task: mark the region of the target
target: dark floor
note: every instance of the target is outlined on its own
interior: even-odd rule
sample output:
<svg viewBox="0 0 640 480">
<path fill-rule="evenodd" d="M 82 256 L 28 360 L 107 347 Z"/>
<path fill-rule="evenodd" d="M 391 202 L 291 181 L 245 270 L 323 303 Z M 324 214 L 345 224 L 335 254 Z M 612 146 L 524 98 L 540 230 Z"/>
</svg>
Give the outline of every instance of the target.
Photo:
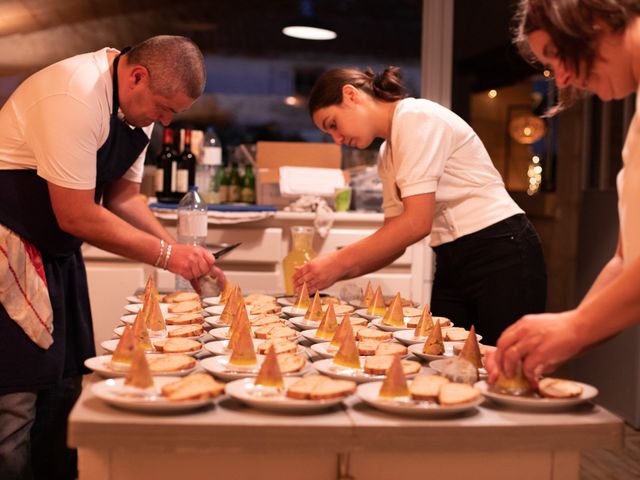
<svg viewBox="0 0 640 480">
<path fill-rule="evenodd" d="M 640 479 L 640 430 L 635 430 L 629 426 L 625 426 L 624 448 L 619 450 L 596 449 L 583 451 L 581 456 L 580 475 L 581 480 L 636 480 Z"/>
</svg>

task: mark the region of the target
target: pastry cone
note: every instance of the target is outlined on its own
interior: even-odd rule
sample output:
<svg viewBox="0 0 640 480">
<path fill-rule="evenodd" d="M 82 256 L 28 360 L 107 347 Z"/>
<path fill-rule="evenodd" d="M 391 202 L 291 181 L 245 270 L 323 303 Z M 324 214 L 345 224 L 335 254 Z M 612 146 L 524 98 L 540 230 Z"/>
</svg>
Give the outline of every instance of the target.
<svg viewBox="0 0 640 480">
<path fill-rule="evenodd" d="M 333 338 L 338 328 L 338 326 L 334 308 L 332 304 L 329 304 L 328 307 L 316 332 L 316 337 L 324 338 L 329 340 Z M 348 317 L 348 313 L 346 316 Z"/>
<path fill-rule="evenodd" d="M 254 384 L 266 387 L 273 387 L 284 388 L 284 381 L 279 365 L 276 352 L 273 343 L 269 349 L 264 361 L 262 364 Z"/>
<path fill-rule="evenodd" d="M 350 328 L 352 328 L 351 323 L 349 319 L 349 314 L 345 314 L 341 323 L 339 324 L 331 341 L 331 345 L 335 347 L 340 347 L 344 339 L 346 335 L 347 324 Z"/>
<path fill-rule="evenodd" d="M 146 351 L 153 351 L 154 348 L 150 340 L 147 325 L 144 313 L 142 308 L 136 315 L 133 326 L 132 331 L 134 335 L 136 342 Z"/>
<path fill-rule="evenodd" d="M 137 347 L 134 352 L 131 366 L 125 379 L 124 384 L 128 386 L 144 389 L 154 386 L 153 380 L 145 354 L 141 347 Z"/>
<path fill-rule="evenodd" d="M 344 321 L 341 323 L 344 333 L 344 337 L 337 353 L 333 360 L 334 364 L 340 365 L 345 367 L 357 369 L 361 368 L 358 349 L 353 332 L 350 321 Z"/>
<path fill-rule="evenodd" d="M 167 332 L 166 325 L 159 303 L 156 299 L 152 299 L 149 314 L 147 318 L 147 326 L 150 331 L 152 336 L 166 336 Z"/>
<path fill-rule="evenodd" d="M 294 304 L 293 309 L 304 310 L 308 309 L 311 304 L 308 291 L 308 287 L 306 282 L 304 282 L 302 287 L 300 291 L 297 296 L 296 301 Z"/>
<path fill-rule="evenodd" d="M 379 396 L 384 397 L 400 397 L 409 396 L 409 390 L 404 372 L 399 355 L 394 355 L 394 358 L 388 370 L 387 370 L 385 379 L 379 391 Z"/>
<path fill-rule="evenodd" d="M 483 366 L 481 353 L 477 338 L 475 331 L 475 327 L 472 325 L 470 329 L 470 332 L 466 339 L 462 349 L 459 355 L 459 357 L 467 360 L 473 364 L 477 368 L 482 368 Z"/>
<path fill-rule="evenodd" d="M 374 295 L 373 289 L 372 288 L 371 281 L 368 281 L 362 298 L 361 305 L 365 307 L 369 307 L 370 304 L 373 299 Z"/>
<path fill-rule="evenodd" d="M 223 310 L 220 316 L 220 321 L 225 324 L 229 325 L 232 324 L 239 306 L 239 302 L 237 292 L 239 287 L 237 285 L 233 290 L 226 302 Z"/>
<path fill-rule="evenodd" d="M 436 322 L 423 347 L 423 353 L 431 355 L 444 355 L 444 344 L 441 327 L 439 322 Z"/>
<path fill-rule="evenodd" d="M 405 327 L 404 317 L 400 293 L 397 293 L 388 309 L 386 311 L 382 319 L 382 324 L 398 327 Z"/>
<path fill-rule="evenodd" d="M 112 356 L 111 361 L 112 363 L 131 364 L 136 346 L 136 339 L 132 327 L 127 324 Z M 146 326 L 145 331 L 146 333 Z"/>
<path fill-rule="evenodd" d="M 231 282 L 227 281 L 223 290 L 220 295 L 219 302 L 219 304 L 226 304 L 230 297 L 232 292 L 233 292 L 234 288 Z"/>
<path fill-rule="evenodd" d="M 433 319 L 430 310 L 430 305 L 426 304 L 416 327 L 414 331 L 414 337 L 425 337 L 429 335 L 433 331 L 434 325 Z"/>
<path fill-rule="evenodd" d="M 229 359 L 229 364 L 240 366 L 248 366 L 257 364 L 257 359 L 252 339 L 252 336 L 249 324 L 241 321 L 236 334 L 236 341 Z"/>
<path fill-rule="evenodd" d="M 233 351 L 237 344 L 239 332 L 247 326 L 250 331 L 250 323 L 248 317 L 246 313 L 246 309 L 238 309 L 236 313 L 233 321 L 231 326 L 229 330 L 229 338 L 228 349 Z"/>
<path fill-rule="evenodd" d="M 322 304 L 319 296 L 319 292 L 316 290 L 313 300 L 307 310 L 304 316 L 305 320 L 318 321 L 322 320 L 324 313 L 322 309 Z"/>
<path fill-rule="evenodd" d="M 372 315 L 384 315 L 386 309 L 384 300 L 380 286 L 378 286 L 375 292 L 374 298 L 372 300 L 367 310 L 367 314 Z"/>
</svg>

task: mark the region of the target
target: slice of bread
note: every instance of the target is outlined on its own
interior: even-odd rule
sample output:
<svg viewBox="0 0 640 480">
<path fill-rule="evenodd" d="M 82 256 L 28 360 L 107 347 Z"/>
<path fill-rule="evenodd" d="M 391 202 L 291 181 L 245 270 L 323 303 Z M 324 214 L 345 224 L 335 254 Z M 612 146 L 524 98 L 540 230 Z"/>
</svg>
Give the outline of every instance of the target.
<svg viewBox="0 0 640 480">
<path fill-rule="evenodd" d="M 199 301 L 184 301 L 186 302 L 174 303 L 170 304 L 168 308 L 169 313 L 175 313 L 179 314 L 186 313 L 193 313 L 201 311 L 202 307 Z"/>
<path fill-rule="evenodd" d="M 481 396 L 480 391 L 471 385 L 450 382 L 446 384 L 442 385 L 438 397 L 438 402 L 444 406 L 450 406 L 463 404 L 471 402 L 475 400 Z"/>
<path fill-rule="evenodd" d="M 380 341 L 372 340 L 365 340 L 357 343 L 358 348 L 358 352 L 360 356 L 372 356 L 376 354 L 376 350 L 381 343 Z"/>
<path fill-rule="evenodd" d="M 438 397 L 441 387 L 445 384 L 450 382 L 447 378 L 437 375 L 417 375 L 409 386 L 412 399 L 418 400 L 435 401 Z"/>
<path fill-rule="evenodd" d="M 270 325 L 284 325 L 284 320 L 276 315 L 266 314 L 256 318 L 250 319 L 250 324 L 254 327 L 258 327 Z"/>
<path fill-rule="evenodd" d="M 393 342 L 384 342 L 379 344 L 375 352 L 375 355 L 398 355 L 402 356 L 407 355 L 408 351 L 407 347 L 399 343 Z"/>
<path fill-rule="evenodd" d="M 380 330 L 373 328 L 361 328 L 357 333 L 357 338 L 362 341 L 369 340 L 384 341 L 392 338 L 392 332 L 388 332 Z"/>
<path fill-rule="evenodd" d="M 148 355 L 147 358 L 150 371 L 155 374 L 157 373 L 174 372 L 189 369 L 196 366 L 196 360 L 189 356 L 177 354 L 175 355 Z"/>
<path fill-rule="evenodd" d="M 373 375 L 385 375 L 393 361 L 394 355 L 375 355 L 366 358 L 364 366 L 364 372 Z M 401 360 L 401 364 L 405 375 L 408 375 L 416 373 L 420 370 L 421 366 L 419 362 L 407 360 Z"/>
<path fill-rule="evenodd" d="M 281 305 L 273 304 L 267 304 L 264 303 L 260 304 L 253 304 L 250 309 L 249 313 L 252 315 L 270 314 L 274 314 L 279 313 L 282 309 Z"/>
<path fill-rule="evenodd" d="M 561 399 L 574 398 L 580 396 L 583 390 L 582 386 L 572 381 L 554 378 L 544 378 L 538 382 L 538 389 L 541 396 L 548 398 Z"/>
<path fill-rule="evenodd" d="M 403 315 L 406 317 L 420 317 L 422 313 L 422 310 L 418 308 L 410 307 L 406 306 L 404 307 L 403 308 Z"/>
<path fill-rule="evenodd" d="M 337 317 L 338 316 L 342 316 L 346 314 L 347 313 L 352 313 L 355 309 L 356 308 L 350 305 L 340 304 L 333 304 L 334 311 Z M 329 304 L 325 303 L 324 303 L 323 307 L 323 311 L 327 310 Z"/>
<path fill-rule="evenodd" d="M 175 382 L 164 385 L 161 390 L 164 396 L 173 401 L 181 401 L 202 399 L 213 398 L 223 393 L 225 388 L 224 384 L 218 383 L 210 376 L 204 373 L 195 373 Z"/>
<path fill-rule="evenodd" d="M 256 338 L 270 339 L 279 338 L 293 339 L 293 338 L 297 337 L 298 332 L 288 327 L 274 324 L 258 328 L 255 330 L 255 334 Z"/>
<path fill-rule="evenodd" d="M 168 335 L 170 338 L 185 337 L 198 337 L 204 334 L 205 332 L 202 325 L 192 324 L 194 325 L 190 325 L 182 326 L 176 329 L 168 331 Z"/>
<path fill-rule="evenodd" d="M 336 380 L 320 375 L 310 375 L 300 379 L 288 387 L 286 394 L 290 398 L 300 399 L 323 400 L 347 396 L 355 392 L 356 386 L 355 382 L 344 380 Z"/>
<path fill-rule="evenodd" d="M 282 354 L 277 356 L 278 362 L 279 367 L 282 374 L 293 373 L 302 370 L 306 365 L 306 358 L 298 355 L 292 354 Z"/>
<path fill-rule="evenodd" d="M 197 313 L 189 313 L 187 314 L 182 314 L 169 317 L 165 319 L 167 325 L 178 325 L 201 324 L 204 322 L 204 318 L 201 314 Z"/>
<path fill-rule="evenodd" d="M 163 297 L 163 301 L 166 303 L 195 302 L 199 302 L 200 298 L 196 292 L 182 292 L 178 291 L 178 292 L 169 293 Z"/>
<path fill-rule="evenodd" d="M 445 341 L 460 342 L 464 342 L 468 336 L 470 332 L 460 327 L 450 327 L 448 328 L 443 328 L 442 333 Z"/>
<path fill-rule="evenodd" d="M 254 293 L 247 295 L 244 299 L 246 305 L 267 304 L 276 304 L 276 297 L 270 295 L 259 293 Z"/>
<path fill-rule="evenodd" d="M 202 344 L 196 340 L 191 339 L 187 338 L 170 338 L 163 342 L 162 341 L 159 351 L 166 353 L 183 353 L 199 351 L 202 347 Z M 160 342 L 154 342 L 154 345 L 158 348 Z"/>
<path fill-rule="evenodd" d="M 482 356 L 486 355 L 488 353 L 492 352 L 496 350 L 496 347 L 482 344 L 479 344 L 480 352 Z M 453 355 L 458 356 L 462 350 L 464 343 L 456 343 L 454 344 L 453 345 Z"/>
<path fill-rule="evenodd" d="M 266 340 L 260 343 L 257 348 L 257 352 L 260 354 L 265 355 L 267 354 L 272 344 L 277 355 L 288 353 L 296 353 L 298 348 L 297 344 L 286 339 L 275 339 L 271 340 Z"/>
</svg>

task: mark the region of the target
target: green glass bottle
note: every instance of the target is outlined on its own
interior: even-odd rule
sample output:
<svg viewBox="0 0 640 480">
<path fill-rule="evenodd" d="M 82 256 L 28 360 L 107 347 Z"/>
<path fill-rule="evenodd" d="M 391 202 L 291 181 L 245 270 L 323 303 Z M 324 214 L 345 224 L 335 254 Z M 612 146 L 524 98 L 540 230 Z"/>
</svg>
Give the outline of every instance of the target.
<svg viewBox="0 0 640 480">
<path fill-rule="evenodd" d="M 230 185 L 230 177 L 227 172 L 227 170 L 223 164 L 220 172 L 219 181 L 219 203 L 226 203 L 230 201 L 229 197 Z"/>
<path fill-rule="evenodd" d="M 241 201 L 241 190 L 242 186 L 237 163 L 233 162 L 232 164 L 231 171 L 229 177 L 229 183 L 228 202 L 234 203 Z"/>
<path fill-rule="evenodd" d="M 241 197 L 241 201 L 250 204 L 254 204 L 256 200 L 255 187 L 255 177 L 253 173 L 252 167 L 249 163 L 245 167 L 244 175 L 242 183 Z"/>
</svg>

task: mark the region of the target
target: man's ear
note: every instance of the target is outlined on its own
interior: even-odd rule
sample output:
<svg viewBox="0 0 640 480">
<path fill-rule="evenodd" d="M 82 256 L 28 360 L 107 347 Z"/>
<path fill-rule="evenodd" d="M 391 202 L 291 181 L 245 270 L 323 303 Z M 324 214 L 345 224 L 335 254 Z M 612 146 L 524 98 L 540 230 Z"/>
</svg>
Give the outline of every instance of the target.
<svg viewBox="0 0 640 480">
<path fill-rule="evenodd" d="M 132 87 L 142 84 L 149 81 L 149 72 L 144 66 L 140 65 L 134 65 L 131 69 L 128 76 L 130 83 Z"/>
<path fill-rule="evenodd" d="M 360 97 L 361 93 L 359 89 L 354 86 L 350 84 L 345 84 L 342 88 L 343 103 L 348 104 L 356 104 L 360 103 L 361 98 Z"/>
</svg>

